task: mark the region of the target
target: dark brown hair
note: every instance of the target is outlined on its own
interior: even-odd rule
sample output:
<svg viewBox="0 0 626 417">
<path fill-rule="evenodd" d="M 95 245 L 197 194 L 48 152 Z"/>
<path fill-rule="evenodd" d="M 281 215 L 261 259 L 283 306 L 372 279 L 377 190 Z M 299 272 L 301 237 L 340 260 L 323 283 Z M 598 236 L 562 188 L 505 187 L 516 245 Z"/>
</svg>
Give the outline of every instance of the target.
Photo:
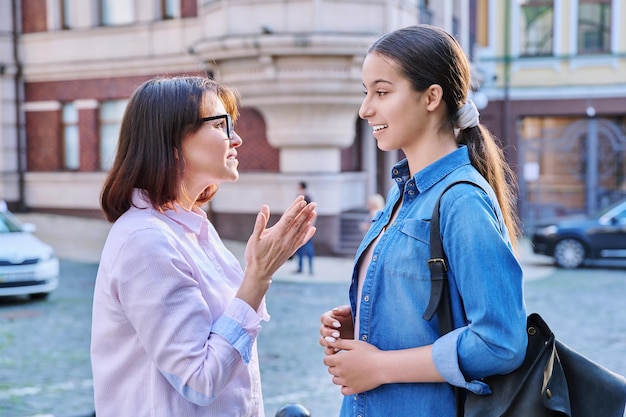
<svg viewBox="0 0 626 417">
<path fill-rule="evenodd" d="M 145 82 L 134 91 L 128 103 L 122 120 L 116 156 L 101 193 L 101 205 L 107 221 L 113 222 L 131 207 L 133 188 L 143 189 L 155 209 L 162 210 L 172 208 L 175 201 L 180 197 L 184 167 L 184 159 L 177 157 L 182 154 L 181 146 L 183 138 L 197 131 L 202 125 L 202 112 L 210 101 L 211 94 L 220 99 L 235 121 L 238 116 L 238 97 L 235 92 L 207 78 L 191 76 L 159 77 Z M 218 185 L 214 184 L 206 188 L 195 202 L 199 205 L 209 201 L 217 191 Z"/>
<path fill-rule="evenodd" d="M 439 85 L 443 91 L 443 98 L 447 111 L 447 117 L 441 129 L 453 129 L 457 120 L 458 109 L 466 102 L 470 87 L 471 78 L 469 62 L 460 45 L 451 35 L 439 27 L 428 25 L 416 25 L 387 33 L 370 46 L 368 53 L 377 53 L 393 61 L 411 83 L 416 92 L 424 91 L 434 84 Z M 508 164 L 501 147 L 486 127 L 478 123 L 477 127 L 460 130 L 457 136 L 457 143 L 467 145 L 471 163 L 489 183 L 495 192 L 513 243 L 515 243 L 520 232 L 519 223 L 516 213 L 514 184 L 516 183 L 515 174 Z"/>
</svg>

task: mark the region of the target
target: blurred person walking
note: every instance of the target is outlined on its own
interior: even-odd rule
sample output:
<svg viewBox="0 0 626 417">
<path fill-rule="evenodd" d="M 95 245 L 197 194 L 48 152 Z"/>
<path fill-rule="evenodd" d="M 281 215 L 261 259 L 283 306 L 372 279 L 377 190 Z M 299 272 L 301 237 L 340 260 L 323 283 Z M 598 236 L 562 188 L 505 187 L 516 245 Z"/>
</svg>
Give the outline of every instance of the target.
<svg viewBox="0 0 626 417">
<path fill-rule="evenodd" d="M 359 224 L 359 229 L 364 233 L 368 231 L 372 223 L 376 216 L 385 206 L 385 198 L 380 194 L 376 193 L 370 195 L 367 200 L 368 216 Z"/>
<path fill-rule="evenodd" d="M 311 275 L 314 273 L 313 263 L 315 254 L 314 248 L 313 239 L 309 239 L 309 240 L 295 252 L 298 258 L 298 269 L 294 272 L 298 273 L 302 273 L 304 270 L 304 259 L 306 256 L 308 263 L 308 268 Z M 312 198 L 307 190 L 307 183 L 303 181 L 298 183 L 298 194 L 303 196 L 305 201 L 308 203 L 312 203 Z"/>
</svg>

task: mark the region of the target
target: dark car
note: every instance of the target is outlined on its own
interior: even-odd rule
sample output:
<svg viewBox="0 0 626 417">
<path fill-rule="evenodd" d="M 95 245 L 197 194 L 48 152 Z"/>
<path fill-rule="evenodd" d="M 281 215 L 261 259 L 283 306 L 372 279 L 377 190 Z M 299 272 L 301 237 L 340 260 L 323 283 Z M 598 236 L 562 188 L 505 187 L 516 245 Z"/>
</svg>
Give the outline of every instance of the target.
<svg viewBox="0 0 626 417">
<path fill-rule="evenodd" d="M 589 260 L 607 260 L 626 259 L 626 198 L 591 216 L 580 215 L 563 217 L 537 225 L 534 229 L 531 239 L 533 247 L 535 253 L 554 257 L 556 264 L 563 268 L 577 268 Z"/>
</svg>

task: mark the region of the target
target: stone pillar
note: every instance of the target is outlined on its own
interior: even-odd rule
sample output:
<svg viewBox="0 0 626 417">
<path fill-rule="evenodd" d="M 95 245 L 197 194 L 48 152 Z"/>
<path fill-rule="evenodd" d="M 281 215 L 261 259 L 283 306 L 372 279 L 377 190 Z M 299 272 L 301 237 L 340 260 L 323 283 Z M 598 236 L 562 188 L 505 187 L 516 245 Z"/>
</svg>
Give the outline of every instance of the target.
<svg viewBox="0 0 626 417">
<path fill-rule="evenodd" d="M 280 171 L 286 173 L 305 173 L 309 172 L 332 173 L 337 173 L 341 171 L 340 149 L 351 145 L 354 137 L 354 122 L 359 105 L 346 100 L 346 103 L 327 104 L 299 102 L 279 104 L 268 104 L 258 107 L 264 116 L 268 127 L 268 139 L 271 145 L 280 149 Z"/>
<path fill-rule="evenodd" d="M 241 0 L 237 2 L 208 2 L 199 8 L 199 16 L 205 19 L 204 38 L 196 42 L 190 49 L 217 79 L 238 89 L 242 95 L 242 104 L 259 110 L 266 120 L 268 142 L 280 150 L 280 171 L 284 173 L 341 173 L 340 150 L 351 145 L 355 137 L 355 122 L 362 97 L 361 64 L 369 45 L 383 32 L 416 23 L 418 10 L 416 1 L 392 2 L 385 0 L 359 1 L 303 0 L 296 2 Z"/>
</svg>

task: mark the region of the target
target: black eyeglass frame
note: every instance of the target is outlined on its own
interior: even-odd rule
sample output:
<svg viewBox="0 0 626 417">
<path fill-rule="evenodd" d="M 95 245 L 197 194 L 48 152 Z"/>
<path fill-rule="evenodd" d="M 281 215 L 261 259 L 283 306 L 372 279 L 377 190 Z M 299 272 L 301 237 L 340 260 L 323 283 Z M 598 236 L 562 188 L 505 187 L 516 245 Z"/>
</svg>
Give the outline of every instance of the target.
<svg viewBox="0 0 626 417">
<path fill-rule="evenodd" d="M 228 139 L 233 139 L 234 133 L 234 126 L 233 122 L 232 117 L 230 114 L 226 113 L 226 114 L 219 115 L 208 117 L 203 117 L 201 120 L 204 122 L 220 119 L 224 119 L 226 122 L 226 132 Z"/>
</svg>

